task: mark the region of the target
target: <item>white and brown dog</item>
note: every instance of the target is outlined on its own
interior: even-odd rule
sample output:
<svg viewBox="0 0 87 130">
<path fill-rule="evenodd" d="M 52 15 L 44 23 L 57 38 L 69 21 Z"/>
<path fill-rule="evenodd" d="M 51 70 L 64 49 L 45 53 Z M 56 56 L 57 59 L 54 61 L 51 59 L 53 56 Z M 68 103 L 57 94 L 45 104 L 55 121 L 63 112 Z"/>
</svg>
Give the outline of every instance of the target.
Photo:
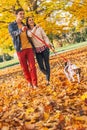
<svg viewBox="0 0 87 130">
<path fill-rule="evenodd" d="M 68 60 L 69 61 L 65 62 L 65 65 L 64 72 L 69 81 L 73 81 L 74 83 L 75 79 L 74 77 L 76 74 L 78 81 L 79 84 L 80 82 L 80 77 L 81 69 L 77 66 L 74 64 L 73 64 Z"/>
</svg>

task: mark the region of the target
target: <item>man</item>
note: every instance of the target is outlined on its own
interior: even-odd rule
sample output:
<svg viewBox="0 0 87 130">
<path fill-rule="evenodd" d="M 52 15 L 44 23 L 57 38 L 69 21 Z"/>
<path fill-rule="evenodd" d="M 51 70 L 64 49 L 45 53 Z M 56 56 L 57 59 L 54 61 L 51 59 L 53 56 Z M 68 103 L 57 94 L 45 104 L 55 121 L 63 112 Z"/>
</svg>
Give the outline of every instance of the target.
<svg viewBox="0 0 87 130">
<path fill-rule="evenodd" d="M 29 87 L 30 86 L 32 85 L 33 88 L 36 88 L 37 86 L 37 78 L 36 71 L 35 62 L 34 55 L 32 47 L 32 42 L 28 37 L 26 31 L 26 26 L 23 25 L 25 24 L 21 21 L 24 19 L 24 10 L 22 8 L 18 8 L 20 9 L 17 9 L 15 13 L 16 15 L 16 20 L 14 22 L 10 23 L 8 28 L 10 33 L 11 34 L 15 49 L 16 49 L 19 60 L 24 73 L 24 75 L 28 82 Z"/>
</svg>

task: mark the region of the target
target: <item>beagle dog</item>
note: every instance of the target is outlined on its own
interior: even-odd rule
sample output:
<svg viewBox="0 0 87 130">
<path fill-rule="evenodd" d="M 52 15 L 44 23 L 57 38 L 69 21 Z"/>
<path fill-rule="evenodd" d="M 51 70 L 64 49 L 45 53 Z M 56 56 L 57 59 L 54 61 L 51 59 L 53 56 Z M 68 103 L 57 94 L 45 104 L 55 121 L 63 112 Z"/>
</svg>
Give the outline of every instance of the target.
<svg viewBox="0 0 87 130">
<path fill-rule="evenodd" d="M 75 79 L 74 77 L 76 74 L 78 81 L 79 84 L 80 82 L 80 77 L 81 69 L 74 64 L 72 64 L 69 60 L 65 62 L 64 72 L 69 81 L 73 81 L 74 83 Z"/>
</svg>

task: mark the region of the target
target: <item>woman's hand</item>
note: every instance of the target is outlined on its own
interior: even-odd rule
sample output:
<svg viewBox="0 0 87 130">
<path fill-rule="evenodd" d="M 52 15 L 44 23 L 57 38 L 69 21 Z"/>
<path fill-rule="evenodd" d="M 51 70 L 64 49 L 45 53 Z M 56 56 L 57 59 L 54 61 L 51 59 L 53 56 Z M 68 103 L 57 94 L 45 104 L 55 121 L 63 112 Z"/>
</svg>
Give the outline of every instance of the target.
<svg viewBox="0 0 87 130">
<path fill-rule="evenodd" d="M 27 30 L 28 29 L 27 26 L 23 26 L 22 29 L 23 32 Z"/>
<path fill-rule="evenodd" d="M 49 48 L 54 52 L 55 52 L 55 47 L 51 44 L 49 44 Z"/>
</svg>

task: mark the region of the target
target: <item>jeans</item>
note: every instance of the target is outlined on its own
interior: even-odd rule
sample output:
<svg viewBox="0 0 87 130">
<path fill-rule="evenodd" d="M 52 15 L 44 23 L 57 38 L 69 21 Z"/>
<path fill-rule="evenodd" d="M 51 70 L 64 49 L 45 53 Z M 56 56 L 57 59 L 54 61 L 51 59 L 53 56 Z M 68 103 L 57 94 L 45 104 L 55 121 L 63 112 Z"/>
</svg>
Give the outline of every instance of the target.
<svg viewBox="0 0 87 130">
<path fill-rule="evenodd" d="M 36 58 L 40 69 L 46 76 L 46 78 L 49 82 L 50 78 L 50 71 L 49 58 L 49 49 L 47 47 L 45 50 L 40 53 L 36 53 Z"/>
</svg>

